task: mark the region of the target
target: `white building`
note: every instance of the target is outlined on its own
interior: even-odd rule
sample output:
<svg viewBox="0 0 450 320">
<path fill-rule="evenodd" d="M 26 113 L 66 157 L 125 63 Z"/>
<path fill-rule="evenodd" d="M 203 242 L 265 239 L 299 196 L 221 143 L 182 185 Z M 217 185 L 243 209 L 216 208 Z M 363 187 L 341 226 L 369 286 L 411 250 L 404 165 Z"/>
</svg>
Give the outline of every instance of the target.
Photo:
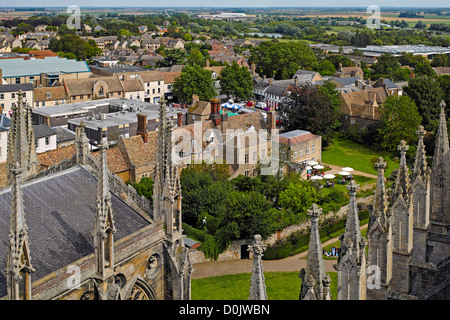
<svg viewBox="0 0 450 320">
<path fill-rule="evenodd" d="M 32 83 L 24 83 L 22 84 L 12 84 L 0 85 L 0 102 L 1 114 L 10 117 L 12 106 L 17 104 L 18 98 L 17 94 L 20 89 L 23 93 L 23 97 L 25 104 L 33 105 L 33 91 L 34 87 Z"/>
<path fill-rule="evenodd" d="M 36 153 L 40 153 L 52 150 L 57 149 L 57 133 L 45 124 L 40 124 L 42 125 L 33 125 L 34 135 L 35 135 Z"/>
</svg>

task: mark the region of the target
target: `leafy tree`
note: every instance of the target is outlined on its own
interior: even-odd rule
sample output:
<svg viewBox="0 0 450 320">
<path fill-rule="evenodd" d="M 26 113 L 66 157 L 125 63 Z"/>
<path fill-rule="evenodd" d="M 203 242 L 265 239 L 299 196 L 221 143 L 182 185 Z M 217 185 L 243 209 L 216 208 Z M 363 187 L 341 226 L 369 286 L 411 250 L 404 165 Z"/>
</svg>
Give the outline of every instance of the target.
<svg viewBox="0 0 450 320">
<path fill-rule="evenodd" d="M 220 80 L 221 94 L 225 94 L 228 98 L 232 97 L 236 99 L 246 99 L 252 96 L 253 83 L 251 74 L 247 68 L 243 66 L 239 66 L 237 62 L 233 61 L 232 63 L 228 65 L 221 71 L 219 79 Z"/>
<path fill-rule="evenodd" d="M 416 132 L 422 120 L 414 100 L 407 96 L 389 96 L 379 108 L 379 121 L 378 134 L 381 148 L 390 151 L 395 151 L 400 141 L 405 140 L 409 145 L 417 139 Z"/>
<path fill-rule="evenodd" d="M 88 59 L 94 56 L 101 54 L 102 51 L 98 47 L 96 43 L 91 38 L 87 41 L 84 40 L 77 35 L 73 34 L 66 34 L 61 36 L 59 40 L 55 39 L 50 40 L 49 49 L 55 52 L 63 52 L 66 54 L 71 53 L 76 56 L 77 59 L 80 60 Z"/>
<path fill-rule="evenodd" d="M 336 69 L 332 63 L 328 60 L 325 59 L 318 63 L 317 71 L 320 73 L 321 76 L 329 76 L 333 75 L 336 71 Z"/>
<path fill-rule="evenodd" d="M 28 32 L 32 32 L 34 31 L 34 27 L 26 23 L 19 23 L 16 28 L 11 31 L 11 34 L 15 36 L 16 37 L 21 34 L 28 33 Z"/>
<path fill-rule="evenodd" d="M 178 48 L 174 48 L 176 49 L 168 49 L 164 50 L 165 55 L 165 59 L 164 61 L 166 66 L 181 65 L 185 63 L 186 57 L 186 53 L 185 51 Z"/>
<path fill-rule="evenodd" d="M 280 203 L 285 210 L 290 210 L 294 213 L 300 217 L 305 217 L 307 209 L 309 209 L 313 203 L 317 202 L 318 198 L 317 192 L 315 188 L 309 184 L 303 183 L 291 183 L 284 191 L 280 193 Z"/>
<path fill-rule="evenodd" d="M 439 54 L 435 56 L 432 61 L 431 64 L 432 67 L 446 67 L 450 66 L 450 60 L 447 55 L 441 54 Z"/>
<path fill-rule="evenodd" d="M 403 88 L 404 94 L 413 99 L 423 120 L 422 124 L 426 130 L 431 131 L 434 127 L 434 123 L 438 120 L 440 111 L 440 104 L 444 97 L 444 93 L 440 85 L 435 79 L 427 77 L 414 77 L 408 83 L 408 85 Z"/>
<path fill-rule="evenodd" d="M 136 190 L 138 194 L 145 197 L 151 201 L 152 204 L 153 200 L 153 180 L 149 177 L 142 177 L 138 183 L 131 184 L 132 187 Z"/>
<path fill-rule="evenodd" d="M 384 53 L 379 57 L 377 61 L 373 66 L 373 70 L 372 74 L 380 76 L 373 78 L 385 77 L 394 79 L 394 81 L 409 80 L 409 71 L 406 69 L 402 69 L 396 57 L 388 53 Z"/>
<path fill-rule="evenodd" d="M 190 65 L 198 65 L 202 67 L 204 66 L 204 58 L 200 50 L 196 49 L 191 49 L 187 58 L 187 63 Z"/>
<path fill-rule="evenodd" d="M 272 42 L 262 42 L 259 46 L 250 48 L 251 54 L 249 59 L 249 63 L 255 63 L 258 72 L 263 75 L 277 79 L 290 79 L 298 69 L 315 69 L 317 65 L 317 60 L 312 50 L 305 44 L 298 42 L 284 42 L 280 43 Z"/>
<path fill-rule="evenodd" d="M 426 76 L 433 77 L 437 77 L 436 73 L 435 72 L 428 61 L 424 62 L 421 62 L 417 63 L 414 69 L 414 73 L 418 76 L 424 75 Z"/>
<path fill-rule="evenodd" d="M 173 92 L 175 99 L 181 102 L 192 103 L 192 95 L 197 94 L 200 100 L 208 101 L 216 96 L 216 93 L 214 89 L 213 80 L 211 76 L 211 72 L 197 65 L 192 66 L 186 66 L 182 69 L 181 74 L 175 81 L 173 85 Z"/>
<path fill-rule="evenodd" d="M 446 104 L 446 114 L 449 115 L 450 113 L 450 75 L 441 75 L 436 79 L 444 94 L 443 99 Z"/>
<path fill-rule="evenodd" d="M 332 90 L 333 84 L 327 84 L 322 89 L 312 84 L 306 83 L 293 90 L 289 98 L 285 99 L 282 104 L 280 110 L 280 118 L 285 131 L 300 129 L 306 130 L 318 135 L 322 136 L 322 143 L 324 147 L 330 143 L 335 134 L 335 129 L 339 126 L 340 110 L 336 91 Z"/>
</svg>

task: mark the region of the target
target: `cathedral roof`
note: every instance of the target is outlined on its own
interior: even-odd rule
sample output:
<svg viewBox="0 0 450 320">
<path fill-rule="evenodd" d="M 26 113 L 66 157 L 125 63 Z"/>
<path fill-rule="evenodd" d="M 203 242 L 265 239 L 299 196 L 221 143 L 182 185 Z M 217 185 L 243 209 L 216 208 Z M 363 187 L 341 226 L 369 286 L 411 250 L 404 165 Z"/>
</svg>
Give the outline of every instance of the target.
<svg viewBox="0 0 450 320">
<path fill-rule="evenodd" d="M 33 282 L 81 258 L 94 253 L 94 243 L 93 234 L 96 212 L 97 180 L 81 166 L 75 166 L 61 172 L 26 182 L 23 187 L 24 210 L 28 228 L 30 246 L 31 262 L 36 271 L 30 275 Z M 115 235 L 115 242 L 141 229 L 150 223 L 115 195 L 111 194 L 112 207 L 117 231 Z M 11 209 L 11 188 L 0 189 L 0 297 L 6 296 L 6 276 L 4 272 L 8 249 L 8 238 Z"/>
</svg>

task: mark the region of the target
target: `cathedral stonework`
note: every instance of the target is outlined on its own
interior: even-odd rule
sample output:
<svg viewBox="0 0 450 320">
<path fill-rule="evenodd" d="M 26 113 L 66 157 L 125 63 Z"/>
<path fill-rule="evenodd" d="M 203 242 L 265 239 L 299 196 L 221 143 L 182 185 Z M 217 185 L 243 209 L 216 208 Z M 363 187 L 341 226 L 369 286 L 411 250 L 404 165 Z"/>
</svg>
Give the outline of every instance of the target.
<svg viewBox="0 0 450 320">
<path fill-rule="evenodd" d="M 48 300 L 52 299 L 73 300 L 190 300 L 192 266 L 183 240 L 181 218 L 181 187 L 178 167 L 171 162 L 173 144 L 171 140 L 172 127 L 166 118 L 166 107 L 162 101 L 160 111 L 158 145 L 155 175 L 154 206 L 150 206 L 150 201 L 138 195 L 136 191 L 111 173 L 107 167 L 106 142 L 102 140 L 99 146 L 100 154 L 99 160 L 90 154 L 88 141 L 82 124 L 76 129 L 75 154 L 66 165 L 38 173 L 33 134 L 28 109 L 23 106 L 22 97 L 19 93 L 19 104 L 13 111 L 8 154 L 8 164 L 10 185 L 1 192 L 0 226 L 0 299 L 23 300 Z M 9 225 L 1 222 L 10 220 Z"/>
</svg>

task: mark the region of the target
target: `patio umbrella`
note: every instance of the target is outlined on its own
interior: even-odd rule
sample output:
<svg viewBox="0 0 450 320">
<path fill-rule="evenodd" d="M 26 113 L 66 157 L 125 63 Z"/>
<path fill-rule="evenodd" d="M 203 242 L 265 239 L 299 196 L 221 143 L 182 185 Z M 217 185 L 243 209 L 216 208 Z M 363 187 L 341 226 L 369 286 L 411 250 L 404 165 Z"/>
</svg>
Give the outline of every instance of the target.
<svg viewBox="0 0 450 320">
<path fill-rule="evenodd" d="M 313 168 L 309 166 L 306 166 L 307 171 L 308 170 L 311 170 Z"/>
<path fill-rule="evenodd" d="M 313 176 L 309 179 L 314 180 L 321 180 L 324 178 L 320 176 Z"/>
<path fill-rule="evenodd" d="M 318 165 L 318 162 L 314 161 L 310 161 L 306 163 L 311 166 Z"/>
<path fill-rule="evenodd" d="M 316 165 L 314 166 L 313 167 L 313 168 L 318 169 L 324 169 L 324 166 L 320 165 Z"/>
<path fill-rule="evenodd" d="M 341 169 L 344 171 L 350 172 L 353 171 L 353 168 L 347 167 Z"/>
<path fill-rule="evenodd" d="M 324 178 L 327 179 L 331 179 L 335 178 L 335 175 L 331 174 L 324 175 Z"/>
<path fill-rule="evenodd" d="M 342 171 L 337 174 L 345 176 L 350 175 L 350 173 L 346 171 Z"/>
</svg>

